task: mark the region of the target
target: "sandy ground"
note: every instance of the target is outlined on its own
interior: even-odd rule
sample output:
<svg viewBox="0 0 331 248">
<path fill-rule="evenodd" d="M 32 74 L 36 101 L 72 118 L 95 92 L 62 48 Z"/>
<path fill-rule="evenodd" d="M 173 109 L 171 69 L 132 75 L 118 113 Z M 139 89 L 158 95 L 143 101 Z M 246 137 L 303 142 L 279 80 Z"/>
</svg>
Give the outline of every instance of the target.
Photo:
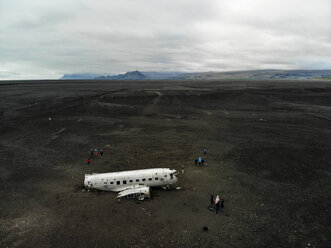
<svg viewBox="0 0 331 248">
<path fill-rule="evenodd" d="M 141 82 L 71 81 L 36 81 L 32 82 L 0 82 L 0 247 L 330 247 L 331 159 L 330 145 L 331 135 L 331 83 L 314 81 L 230 82 L 147 81 Z M 182 190 L 152 188 L 152 199 L 141 202 L 127 199 L 118 202 L 114 192 L 83 192 L 82 187 L 85 173 L 161 167 L 168 167 L 180 170 L 182 164 L 186 172 L 180 176 L 178 184 Z M 225 201 L 225 211 L 218 215 L 208 209 L 210 193 L 221 195 Z M 96 158 L 87 166 L 87 158 L 92 147 L 106 148 L 104 158 Z M 208 165 L 202 168 L 194 167 L 194 159 L 201 154 L 205 147 L 208 151 L 206 158 Z"/>
</svg>

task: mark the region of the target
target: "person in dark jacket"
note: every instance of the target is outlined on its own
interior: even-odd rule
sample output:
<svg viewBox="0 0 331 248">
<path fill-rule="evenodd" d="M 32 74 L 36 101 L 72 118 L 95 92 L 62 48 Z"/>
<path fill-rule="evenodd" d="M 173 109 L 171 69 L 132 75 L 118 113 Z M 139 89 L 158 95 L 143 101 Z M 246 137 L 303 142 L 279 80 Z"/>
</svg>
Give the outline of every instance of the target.
<svg viewBox="0 0 331 248">
<path fill-rule="evenodd" d="M 100 152 L 100 156 L 103 157 L 103 150 L 101 148 Z"/>
<path fill-rule="evenodd" d="M 197 166 L 197 164 L 198 160 L 196 158 L 195 160 L 195 166 Z"/>
<path fill-rule="evenodd" d="M 222 213 L 224 210 L 224 200 L 222 197 L 220 205 Z"/>
<path fill-rule="evenodd" d="M 211 194 L 210 201 L 210 209 L 212 209 L 213 208 L 214 198 L 213 194 Z"/>
</svg>

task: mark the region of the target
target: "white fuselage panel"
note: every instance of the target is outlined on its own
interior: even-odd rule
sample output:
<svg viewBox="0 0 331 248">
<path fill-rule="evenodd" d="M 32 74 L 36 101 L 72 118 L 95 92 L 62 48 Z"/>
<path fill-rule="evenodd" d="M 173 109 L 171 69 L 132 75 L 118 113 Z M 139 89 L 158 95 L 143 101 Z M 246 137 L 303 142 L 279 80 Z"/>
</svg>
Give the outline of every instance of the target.
<svg viewBox="0 0 331 248">
<path fill-rule="evenodd" d="M 108 173 L 92 174 L 86 174 L 84 182 L 85 187 L 89 189 L 95 189 L 105 191 L 113 191 L 117 192 L 134 186 L 141 185 L 152 187 L 160 186 L 164 186 L 173 184 L 177 182 L 176 170 L 167 168 L 156 168 L 154 169 L 148 169 L 136 170 L 117 172 Z"/>
</svg>

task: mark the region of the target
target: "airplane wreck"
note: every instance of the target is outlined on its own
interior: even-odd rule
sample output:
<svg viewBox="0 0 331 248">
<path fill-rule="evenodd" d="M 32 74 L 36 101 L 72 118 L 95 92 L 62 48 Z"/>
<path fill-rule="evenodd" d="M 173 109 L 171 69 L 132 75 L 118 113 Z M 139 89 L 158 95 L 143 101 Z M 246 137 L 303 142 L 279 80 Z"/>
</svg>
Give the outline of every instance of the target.
<svg viewBox="0 0 331 248">
<path fill-rule="evenodd" d="M 176 170 L 168 168 L 152 168 L 154 169 L 149 169 L 133 170 L 117 172 L 105 173 L 101 173 L 85 174 L 84 185 L 86 189 L 92 189 L 104 191 L 110 191 L 117 192 L 118 194 L 117 198 L 127 197 L 128 198 L 138 198 L 139 200 L 143 200 L 150 197 L 150 187 L 168 187 L 178 181 L 177 177 L 178 173 Z"/>
</svg>

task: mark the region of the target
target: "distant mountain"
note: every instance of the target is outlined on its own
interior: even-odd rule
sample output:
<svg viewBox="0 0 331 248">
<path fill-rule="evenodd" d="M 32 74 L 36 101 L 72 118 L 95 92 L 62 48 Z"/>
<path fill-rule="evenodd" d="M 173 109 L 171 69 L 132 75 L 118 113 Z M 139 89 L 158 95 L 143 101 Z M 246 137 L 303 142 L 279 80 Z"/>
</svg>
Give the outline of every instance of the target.
<svg viewBox="0 0 331 248">
<path fill-rule="evenodd" d="M 102 75 L 102 74 L 85 73 L 81 73 L 79 74 L 67 74 L 63 75 L 60 79 L 63 80 L 61 79 L 66 80 L 68 80 L 73 79 L 71 80 L 80 79 L 93 79 Z"/>
<path fill-rule="evenodd" d="M 182 72 L 160 72 L 151 71 L 147 72 L 141 72 L 149 79 L 155 80 L 160 79 L 167 79 L 175 77 L 179 75 L 181 75 L 184 73 Z"/>
<path fill-rule="evenodd" d="M 281 80 L 279 79 L 288 80 L 316 79 L 327 79 L 331 77 L 331 70 L 254 70 L 250 71 L 242 71 L 220 72 L 213 72 L 191 73 L 187 73 L 173 77 L 172 80 L 238 80 L 242 79 L 247 80 L 264 80 L 268 79 L 269 80 L 274 79 Z"/>
<path fill-rule="evenodd" d="M 183 72 L 160 72 L 152 71 L 144 72 L 136 71 L 132 71 L 124 74 L 115 75 L 111 75 L 95 74 L 91 73 L 71 74 L 66 74 L 59 79 L 86 79 L 117 80 L 148 80 L 146 79 L 153 80 L 158 80 L 169 79 L 179 75 L 183 74 Z"/>
<path fill-rule="evenodd" d="M 95 79 L 112 80 L 143 80 L 148 79 L 145 75 L 138 71 L 131 71 L 124 74 L 122 74 L 111 76 L 106 76 L 96 77 Z"/>
<path fill-rule="evenodd" d="M 331 80 L 331 70 L 252 70 L 250 71 L 241 71 L 219 72 L 209 72 L 193 73 L 171 72 L 155 72 L 151 71 L 147 72 L 133 71 L 128 72 L 124 74 L 114 75 L 103 75 L 90 73 L 74 74 L 67 74 L 59 79 L 85 79 L 108 80 L 274 80 L 293 80 L 318 79 Z"/>
</svg>

